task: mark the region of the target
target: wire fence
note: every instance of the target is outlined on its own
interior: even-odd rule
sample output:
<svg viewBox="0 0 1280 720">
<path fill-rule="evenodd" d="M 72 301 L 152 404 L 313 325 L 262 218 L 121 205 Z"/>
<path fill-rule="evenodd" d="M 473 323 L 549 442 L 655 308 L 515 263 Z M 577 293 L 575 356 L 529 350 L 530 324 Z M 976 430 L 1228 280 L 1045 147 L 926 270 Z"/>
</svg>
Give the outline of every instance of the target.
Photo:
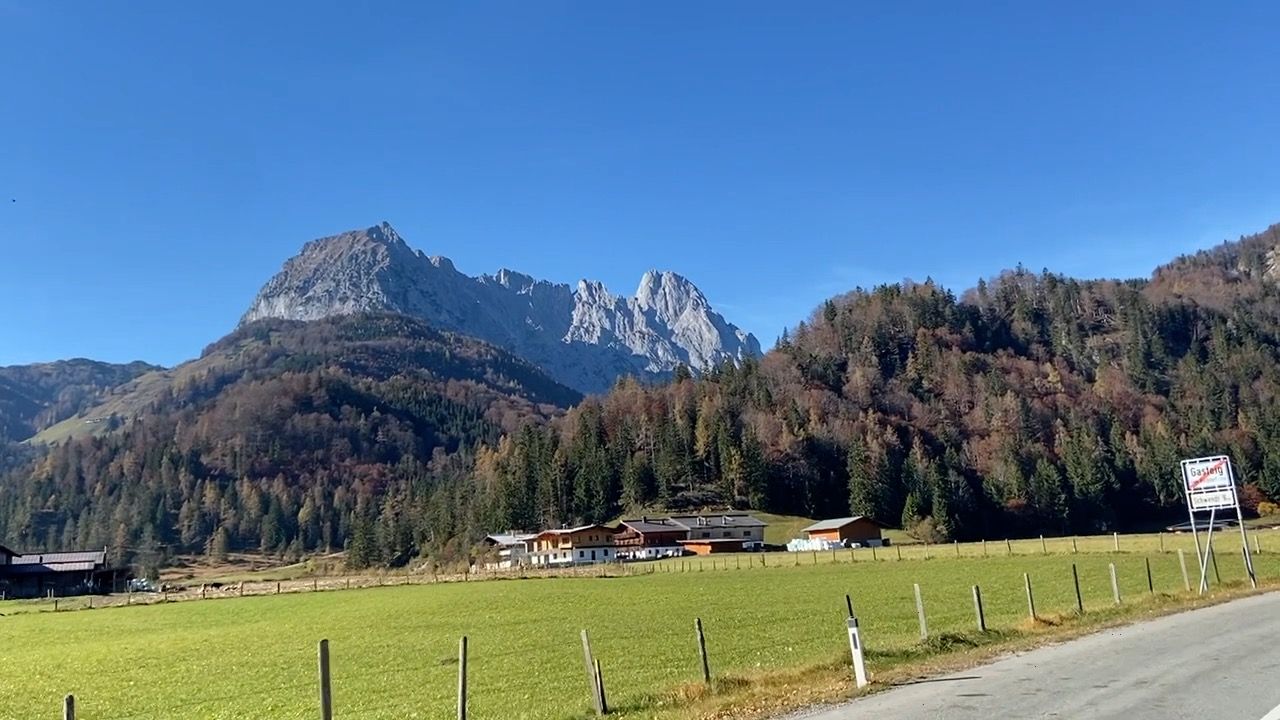
<svg viewBox="0 0 1280 720">
<path fill-rule="evenodd" d="M 959 587 L 955 581 L 934 581 L 923 564 L 918 583 L 897 588 L 886 601 L 911 609 L 894 615 L 894 620 L 861 625 L 872 673 L 946 649 L 961 636 L 965 647 L 997 642 L 1014 634 L 1042 629 L 1078 617 L 1119 615 L 1135 605 L 1193 597 L 1198 591 L 1200 568 L 1185 546 L 1191 538 L 1065 538 L 911 547 L 901 560 L 989 557 L 997 544 L 1007 556 L 1080 554 L 1109 539 L 1107 572 L 1096 561 L 1083 571 L 1063 556 L 1040 572 L 986 579 L 990 584 Z M 64 700 L 63 717 L 124 720 L 163 717 L 249 717 L 224 713 L 227 705 L 254 706 L 253 716 L 295 717 L 283 713 L 311 696 L 320 717 L 439 717 L 441 706 L 455 707 L 460 720 L 472 716 L 477 688 L 468 685 L 468 673 L 479 667 L 533 666 L 548 658 L 531 657 L 528 648 L 461 647 L 456 657 L 423 654 L 434 684 L 427 689 L 419 682 L 426 666 L 396 665 L 335 673 L 318 656 L 315 670 L 298 669 L 291 679 L 261 693 L 186 695 L 168 707 L 153 707 L 131 714 L 92 714 L 93 695 Z M 899 562 L 897 552 L 884 548 L 862 548 L 824 552 L 749 554 L 550 570 L 514 569 L 444 575 L 377 575 L 196 586 L 153 597 L 96 598 L 94 609 L 118 605 L 176 602 L 379 587 L 538 577 L 602 577 L 782 569 L 803 565 Z M 745 667 L 786 668 L 806 661 L 791 650 L 787 627 L 709 624 L 706 642 L 701 618 L 689 617 L 687 645 L 679 645 L 686 656 L 666 673 L 671 684 L 717 691 Z M 611 691 L 615 684 L 624 686 L 623 705 L 638 702 L 636 688 L 625 686 L 633 658 L 622 650 L 645 640 L 650 628 L 639 627 L 607 634 L 583 639 L 577 685 L 572 680 L 573 652 L 560 643 L 554 657 L 569 694 L 580 693 L 580 710 L 603 716 L 620 708 Z M 811 630 L 832 653 L 847 643 L 846 628 L 840 621 L 857 603 L 834 593 L 830 598 L 831 616 L 814 623 Z M 354 696 L 335 707 L 333 684 L 343 687 L 376 687 L 379 693 Z M 1233 548 L 1226 541 L 1217 547 L 1224 560 L 1237 554 L 1231 568 L 1239 566 L 1240 538 Z M 1270 555 L 1276 552 L 1253 533 L 1249 550 Z M 324 653 L 339 658 L 352 647 L 324 642 Z M 1211 585 L 1224 585 L 1211 559 L 1204 566 Z M 457 669 L 457 687 L 439 684 L 444 670 Z M 918 643 L 885 642 L 878 639 L 915 635 L 918 622 Z M 490 707 L 485 717 L 514 717 L 511 707 L 497 713 Z M 1248 582 L 1236 568 L 1225 584 Z M 717 652 L 731 653 L 734 661 L 718 664 Z M 857 654 L 845 647 L 845 663 L 852 665 Z M 434 709 L 424 715 L 408 711 L 425 705 Z M 973 603 L 954 601 L 958 593 L 968 599 L 971 589 Z"/>
</svg>

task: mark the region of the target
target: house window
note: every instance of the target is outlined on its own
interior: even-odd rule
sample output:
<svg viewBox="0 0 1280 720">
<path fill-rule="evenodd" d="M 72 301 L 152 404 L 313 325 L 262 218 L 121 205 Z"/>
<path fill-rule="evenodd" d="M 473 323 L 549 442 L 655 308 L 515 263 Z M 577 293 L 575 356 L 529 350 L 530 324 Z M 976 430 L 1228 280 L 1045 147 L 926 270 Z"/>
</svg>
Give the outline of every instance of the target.
<svg viewBox="0 0 1280 720">
<path fill-rule="evenodd" d="M 751 535 L 750 531 L 744 531 L 743 533 L 743 537 L 745 538 L 749 538 L 752 536 Z"/>
<path fill-rule="evenodd" d="M 711 535 L 710 532 L 702 532 L 701 535 L 702 538 L 710 538 Z"/>
<path fill-rule="evenodd" d="M 594 561 L 596 560 L 596 551 L 592 549 L 591 554 L 591 560 Z"/>
<path fill-rule="evenodd" d="M 732 536 L 732 535 L 731 531 L 727 530 L 723 532 L 723 537 L 728 538 Z"/>
<path fill-rule="evenodd" d="M 585 551 L 579 550 L 579 557 L 581 558 L 585 557 Z"/>
</svg>

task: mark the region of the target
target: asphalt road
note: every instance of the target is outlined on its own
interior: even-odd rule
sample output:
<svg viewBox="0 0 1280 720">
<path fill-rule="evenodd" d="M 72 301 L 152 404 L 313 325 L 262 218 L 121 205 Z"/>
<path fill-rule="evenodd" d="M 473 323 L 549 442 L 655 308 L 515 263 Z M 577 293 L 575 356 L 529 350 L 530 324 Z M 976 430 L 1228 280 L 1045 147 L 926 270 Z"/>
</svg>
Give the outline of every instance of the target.
<svg viewBox="0 0 1280 720">
<path fill-rule="evenodd" d="M 1280 720 L 1280 593 L 1272 593 L 1110 630 L 1069 642 L 1003 658 L 992 663 L 955 674 L 919 680 L 839 706 L 791 716 L 791 720 L 990 720 L 1047 718 L 1115 720 L 1155 720 L 1221 718 L 1232 720 Z"/>
</svg>

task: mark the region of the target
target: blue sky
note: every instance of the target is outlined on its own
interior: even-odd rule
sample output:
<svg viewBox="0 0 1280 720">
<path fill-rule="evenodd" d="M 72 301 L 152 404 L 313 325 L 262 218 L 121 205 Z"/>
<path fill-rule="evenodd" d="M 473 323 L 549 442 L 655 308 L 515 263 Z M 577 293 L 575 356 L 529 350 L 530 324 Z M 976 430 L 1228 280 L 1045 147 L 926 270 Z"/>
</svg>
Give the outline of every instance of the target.
<svg viewBox="0 0 1280 720">
<path fill-rule="evenodd" d="M 109 3 L 0 1 L 0 98 L 0 365 L 74 356 L 179 363 L 232 328 L 260 285 L 308 239 L 388 220 L 418 249 L 452 257 L 470 275 L 508 267 L 562 282 L 600 278 L 616 293 L 631 293 L 646 268 L 674 269 L 692 278 L 729 319 L 756 333 L 766 345 L 829 296 L 858 286 L 931 276 L 959 291 L 1018 262 L 1081 276 L 1141 276 L 1166 259 L 1280 222 L 1280 83 L 1274 37 L 1280 3 L 1134 3 L 606 2 L 349 3 L 331 2 Z"/>
</svg>

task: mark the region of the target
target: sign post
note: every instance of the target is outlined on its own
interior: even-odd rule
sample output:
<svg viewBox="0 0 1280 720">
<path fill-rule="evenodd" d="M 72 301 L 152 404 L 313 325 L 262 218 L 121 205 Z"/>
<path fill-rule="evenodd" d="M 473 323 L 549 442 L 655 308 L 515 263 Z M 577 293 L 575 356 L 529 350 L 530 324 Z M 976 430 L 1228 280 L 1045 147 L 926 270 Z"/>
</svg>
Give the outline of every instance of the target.
<svg viewBox="0 0 1280 720">
<path fill-rule="evenodd" d="M 1220 509 L 1235 510 L 1244 548 L 1243 553 L 1246 571 L 1253 587 L 1257 586 L 1244 527 L 1233 468 L 1229 456 L 1214 456 L 1202 458 L 1183 460 L 1181 465 L 1189 517 L 1195 543 L 1200 571 L 1199 593 L 1203 594 L 1207 589 L 1207 571 L 1212 553 L 1212 537 L 1217 521 L 1216 513 Z M 1202 550 L 1196 520 L 1196 512 L 1209 511 L 1208 526 L 1206 530 L 1205 545 Z"/>
</svg>

